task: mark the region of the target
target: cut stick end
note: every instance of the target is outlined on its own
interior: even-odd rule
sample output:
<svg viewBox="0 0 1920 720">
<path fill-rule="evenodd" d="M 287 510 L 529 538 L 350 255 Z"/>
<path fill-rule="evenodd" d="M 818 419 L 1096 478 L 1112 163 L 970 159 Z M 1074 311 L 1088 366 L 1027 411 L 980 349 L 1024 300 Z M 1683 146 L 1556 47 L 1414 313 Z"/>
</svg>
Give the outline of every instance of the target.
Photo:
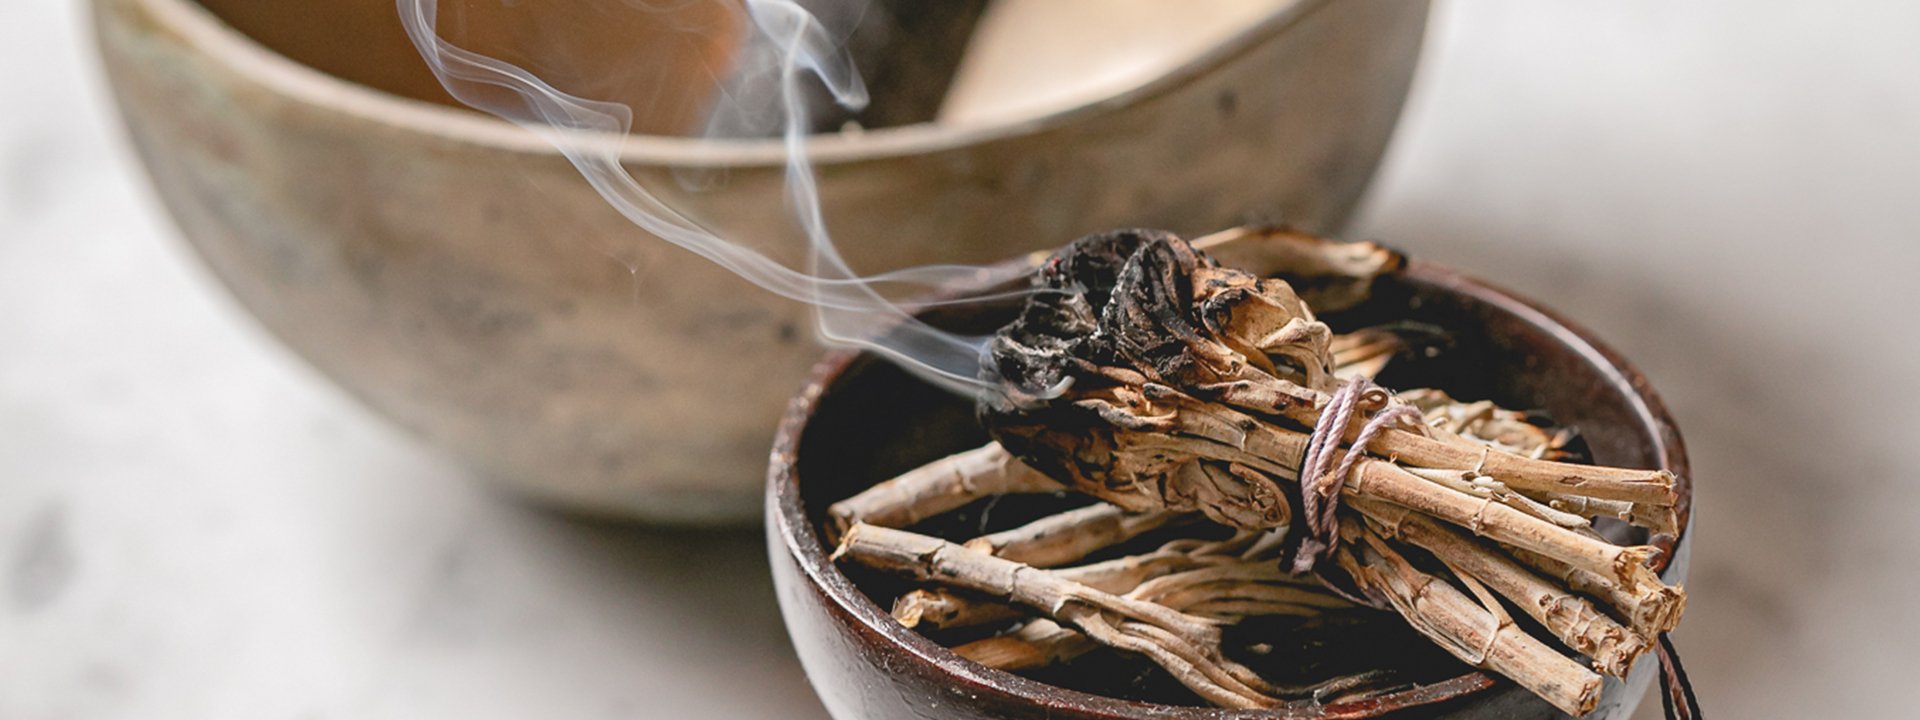
<svg viewBox="0 0 1920 720">
<path fill-rule="evenodd" d="M 1627 587 L 1664 587 L 1664 584 L 1652 568 L 1652 562 L 1665 553 L 1659 547 L 1650 545 L 1623 546 L 1614 559 L 1614 573 L 1617 579 L 1625 583 Z"/>
<path fill-rule="evenodd" d="M 1634 524 L 1644 524 L 1649 531 L 1658 535 L 1677 539 L 1679 527 L 1678 511 L 1670 506 L 1652 511 L 1642 522 L 1635 522 L 1635 518 L 1628 521 Z"/>
<path fill-rule="evenodd" d="M 1685 608 L 1686 598 L 1683 588 L 1676 586 L 1658 590 L 1646 596 L 1628 610 L 1630 625 L 1636 632 L 1651 636 L 1670 631 L 1677 626 Z"/>
<path fill-rule="evenodd" d="M 1009 636 L 993 637 L 965 644 L 954 648 L 954 652 L 963 658 L 987 667 L 1007 671 L 1026 670 L 1050 665 L 1062 656 L 1070 657 L 1090 649 L 1091 643 L 1082 636 L 1074 635 L 1063 641 L 1061 648 L 1047 649 L 1026 640 Z"/>
<path fill-rule="evenodd" d="M 996 554 L 999 549 L 994 541 L 987 537 L 977 537 L 966 541 L 961 545 L 967 549 L 987 554 Z"/>
<path fill-rule="evenodd" d="M 900 600 L 895 603 L 890 613 L 892 617 L 904 627 L 911 629 L 919 626 L 924 615 L 925 608 L 922 604 L 909 601 L 908 597 L 903 596 Z"/>
<path fill-rule="evenodd" d="M 953 626 L 964 609 L 955 605 L 955 600 L 951 595 L 924 589 L 909 592 L 899 597 L 892 606 L 891 615 L 905 627 L 912 628 L 924 626 L 931 629 L 947 629 Z"/>
<path fill-rule="evenodd" d="M 1591 657 L 1593 670 L 1619 678 L 1625 679 L 1635 662 L 1652 647 L 1649 641 L 1636 634 L 1629 633 L 1609 644 Z"/>
<path fill-rule="evenodd" d="M 858 537 L 866 526 L 864 523 L 854 522 L 847 527 L 835 533 L 838 537 L 835 541 L 835 548 L 829 557 L 829 561 L 835 563 L 842 562 L 852 551 L 853 547 L 858 541 Z"/>
<path fill-rule="evenodd" d="M 1684 613 L 1687 602 L 1687 596 L 1682 586 L 1674 586 L 1662 595 L 1670 600 L 1663 605 L 1668 609 L 1659 623 L 1660 633 L 1670 632 L 1677 627 Z"/>
<path fill-rule="evenodd" d="M 828 542 L 839 545 L 845 536 L 857 522 L 850 511 L 838 505 L 829 508 L 825 529 Z"/>
<path fill-rule="evenodd" d="M 1603 678 L 1597 675 L 1589 675 L 1581 684 L 1565 704 L 1556 703 L 1562 711 L 1566 712 L 1576 717 L 1582 717 L 1592 712 L 1597 706 L 1603 685 Z"/>
</svg>

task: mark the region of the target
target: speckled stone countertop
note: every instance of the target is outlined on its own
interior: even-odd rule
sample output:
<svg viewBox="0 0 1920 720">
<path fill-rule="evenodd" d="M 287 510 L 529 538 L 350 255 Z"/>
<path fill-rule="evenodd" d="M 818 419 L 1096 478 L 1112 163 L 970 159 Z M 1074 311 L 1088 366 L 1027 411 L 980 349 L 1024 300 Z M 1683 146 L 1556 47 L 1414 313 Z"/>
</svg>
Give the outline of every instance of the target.
<svg viewBox="0 0 1920 720">
<path fill-rule="evenodd" d="M 570 520 L 523 507 L 487 489 L 361 409 L 264 336 L 176 240 L 111 124 L 75 2 L 20 0 L 0 6 L 0 67 L 8 68 L 8 101 L 0 104 L 0 719 L 13 720 L 822 717 L 782 633 L 756 532 L 686 536 Z M 1912 330 L 1920 246 L 1920 6 L 1896 3 L 1737 2 L 1576 4 L 1484 0 L 1440 6 L 1422 78 L 1381 181 L 1353 232 L 1468 269 L 1561 309 L 1633 357 L 1670 402 L 1689 438 L 1700 488 L 1691 605 L 1678 641 L 1714 717 L 1896 717 L 1907 711 L 1903 687 L 1920 664 L 1920 505 L 1910 452 L 1920 336 Z"/>
</svg>

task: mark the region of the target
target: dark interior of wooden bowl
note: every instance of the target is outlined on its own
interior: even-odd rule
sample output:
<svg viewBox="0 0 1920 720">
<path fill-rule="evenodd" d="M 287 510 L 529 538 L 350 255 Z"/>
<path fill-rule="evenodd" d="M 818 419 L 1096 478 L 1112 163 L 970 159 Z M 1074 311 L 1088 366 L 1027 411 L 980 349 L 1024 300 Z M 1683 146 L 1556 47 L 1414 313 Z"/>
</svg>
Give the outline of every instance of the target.
<svg viewBox="0 0 1920 720">
<path fill-rule="evenodd" d="M 1459 279 L 1445 272 L 1416 273 L 1381 280 L 1364 306 L 1322 317 L 1339 332 L 1389 322 L 1413 323 L 1444 329 L 1446 340 L 1433 352 L 1398 358 L 1378 380 L 1389 388 L 1438 387 L 1463 400 L 1489 399 L 1509 408 L 1536 411 L 1580 432 L 1580 450 L 1600 463 L 1657 468 L 1664 458 L 1660 422 L 1637 402 L 1632 383 L 1564 328 L 1489 302 L 1479 285 L 1462 292 Z M 925 462 L 984 444 L 989 438 L 975 419 L 972 403 L 921 381 L 893 365 L 863 355 L 827 385 L 795 448 L 795 473 L 809 521 L 820 537 L 824 510 L 832 503 Z M 1399 617 L 1377 612 L 1370 620 L 1318 627 L 1287 620 L 1249 621 L 1238 632 L 1273 644 L 1269 657 L 1238 657 L 1282 682 L 1307 681 L 1369 669 L 1392 669 L 1404 682 L 1428 684 L 1474 672 L 1410 631 Z M 1200 705 L 1199 700 L 1144 660 L 1100 652 L 1069 665 L 1030 675 L 1045 682 L 1091 693 L 1179 705 Z M 916 529 L 956 540 L 1016 525 L 1086 500 L 1025 497 L 978 503 Z M 927 316 L 938 325 L 965 333 L 989 333 L 1012 316 L 1012 305 L 939 310 Z M 905 582 L 855 568 L 843 568 L 857 587 L 883 609 L 908 586 Z M 1166 539 L 1164 531 L 1118 549 L 1136 552 Z M 1617 522 L 1604 530 L 1617 539 L 1645 540 Z M 934 635 L 943 645 L 968 639 L 966 635 Z"/>
<path fill-rule="evenodd" d="M 776 87 L 759 80 L 733 77 L 732 69 L 750 21 L 738 0 L 694 0 L 670 3 L 638 3 L 627 0 L 501 3 L 496 0 L 438 0 L 440 34 L 460 46 L 525 67 L 562 90 L 587 98 L 622 103 L 633 109 L 635 133 L 677 135 L 699 133 L 723 86 L 731 96 L 771 97 Z M 818 127 L 832 130 L 848 119 L 873 128 L 932 120 L 986 0 L 922 3 L 899 0 L 807 0 L 801 3 L 846 40 L 847 48 L 868 85 L 873 101 L 864 111 L 839 115 L 816 95 Z M 464 108 L 441 87 L 404 32 L 394 0 L 196 0 L 234 28 L 284 56 L 337 77 L 406 97 Z"/>
</svg>

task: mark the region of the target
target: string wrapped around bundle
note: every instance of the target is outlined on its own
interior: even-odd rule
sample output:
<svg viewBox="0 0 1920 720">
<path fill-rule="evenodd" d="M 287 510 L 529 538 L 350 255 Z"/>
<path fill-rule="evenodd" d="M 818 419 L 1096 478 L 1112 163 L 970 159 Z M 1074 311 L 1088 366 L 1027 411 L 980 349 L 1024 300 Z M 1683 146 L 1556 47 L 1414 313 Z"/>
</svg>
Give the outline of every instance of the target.
<svg viewBox="0 0 1920 720">
<path fill-rule="evenodd" d="M 1612 517 L 1668 540 L 1678 531 L 1676 477 L 1665 471 L 1598 466 L 1560 460 L 1566 438 L 1489 403 L 1462 403 L 1436 390 L 1388 391 L 1370 379 L 1380 369 L 1379 332 L 1336 336 L 1311 310 L 1343 308 L 1365 298 L 1372 280 L 1399 267 L 1403 258 L 1374 244 L 1332 242 L 1284 231 L 1238 230 L 1191 243 L 1162 231 L 1126 230 L 1085 237 L 1056 253 L 1037 271 L 1035 291 L 1017 318 L 995 335 L 982 377 L 999 390 L 981 397 L 978 414 L 996 444 L 931 464 L 831 508 L 843 559 L 914 575 L 943 586 L 908 601 L 910 617 L 967 617 L 981 592 L 1006 603 L 985 616 L 1005 619 L 1012 604 L 1040 616 L 974 651 L 1029 664 L 1102 644 L 1148 655 L 1205 698 L 1232 707 L 1271 707 L 1287 696 L 1218 654 L 1217 625 L 1242 616 L 1204 616 L 1208 607 L 1290 612 L 1350 603 L 1397 612 L 1417 631 L 1463 661 L 1508 677 L 1570 714 L 1586 714 L 1598 700 L 1602 674 L 1621 677 L 1680 622 L 1686 595 L 1652 570 L 1659 544 L 1618 544 L 1595 530 L 1593 517 Z M 1270 569 L 1232 589 L 1287 586 L 1291 604 L 1217 603 L 1205 587 L 1183 591 L 1178 609 L 1132 593 L 1154 578 L 1077 575 L 1065 564 L 1116 541 L 1117 520 L 1081 551 L 1026 565 L 993 543 L 924 546 L 920 554 L 900 552 L 913 534 L 880 529 L 945 512 L 981 496 L 1064 489 L 1098 498 L 1101 510 L 1149 529 L 1194 516 L 1235 530 L 1234 541 L 1157 556 L 1169 575 L 1240 562 Z M 1062 521 L 1047 536 L 1074 535 L 1081 520 Z M 1042 604 L 1023 592 L 1035 583 L 1052 589 Z M 1540 631 L 1528 632 L 1509 611 L 1526 615 Z M 1224 266 L 1209 249 L 1241 266 Z"/>
</svg>

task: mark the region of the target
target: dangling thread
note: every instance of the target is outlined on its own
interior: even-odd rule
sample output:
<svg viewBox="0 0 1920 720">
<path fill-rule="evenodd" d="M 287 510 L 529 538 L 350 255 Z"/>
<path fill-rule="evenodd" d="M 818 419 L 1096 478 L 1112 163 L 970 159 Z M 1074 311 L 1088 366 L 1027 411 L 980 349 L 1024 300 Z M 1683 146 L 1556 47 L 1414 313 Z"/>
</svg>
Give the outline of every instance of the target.
<svg viewBox="0 0 1920 720">
<path fill-rule="evenodd" d="M 1660 633 L 1657 640 L 1658 659 L 1661 665 L 1663 685 L 1661 695 L 1664 713 L 1667 720 L 1702 720 L 1699 702 L 1668 634 Z"/>
</svg>

